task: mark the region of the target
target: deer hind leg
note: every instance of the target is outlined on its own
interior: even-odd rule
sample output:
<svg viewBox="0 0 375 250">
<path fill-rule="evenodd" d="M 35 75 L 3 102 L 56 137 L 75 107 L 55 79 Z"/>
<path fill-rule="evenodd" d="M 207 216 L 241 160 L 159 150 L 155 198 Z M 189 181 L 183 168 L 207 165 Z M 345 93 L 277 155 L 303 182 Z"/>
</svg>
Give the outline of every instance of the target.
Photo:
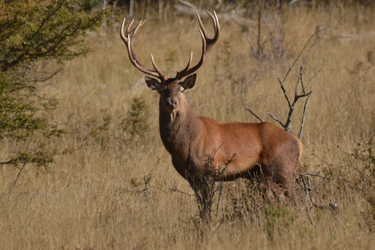
<svg viewBox="0 0 375 250">
<path fill-rule="evenodd" d="M 287 196 L 291 199 L 294 204 L 296 204 L 297 200 L 296 199 L 296 194 L 294 180 L 294 172 L 297 166 L 298 162 L 297 158 L 294 160 L 288 159 L 286 155 L 282 157 L 276 157 L 276 158 L 272 165 L 271 177 L 273 182 L 277 184 L 280 184 L 283 189 L 285 189 L 285 192 Z"/>
<path fill-rule="evenodd" d="M 296 195 L 295 186 L 294 182 L 293 173 L 287 175 L 281 184 L 285 187 L 286 191 L 286 195 L 290 198 L 293 203 L 296 204 L 297 200 L 296 199 Z"/>
</svg>

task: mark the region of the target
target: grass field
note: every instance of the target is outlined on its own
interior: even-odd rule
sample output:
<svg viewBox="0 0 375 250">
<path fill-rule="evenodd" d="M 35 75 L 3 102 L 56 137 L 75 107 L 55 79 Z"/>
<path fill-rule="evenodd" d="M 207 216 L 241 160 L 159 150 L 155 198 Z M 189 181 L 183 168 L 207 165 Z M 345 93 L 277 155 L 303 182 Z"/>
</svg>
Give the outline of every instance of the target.
<svg viewBox="0 0 375 250">
<path fill-rule="evenodd" d="M 298 172 L 309 172 L 332 177 L 328 180 L 311 176 L 312 185 L 319 184 L 311 191 L 316 203 L 328 206 L 330 200 L 337 202 L 338 210 L 320 209 L 303 203 L 295 207 L 286 202 L 265 201 L 250 182 L 242 180 L 224 183 L 219 204 L 209 225 L 202 225 L 198 218 L 197 204 L 188 183 L 174 170 L 169 155 L 161 143 L 158 127 L 158 95 L 147 88 L 142 75 L 129 62 L 125 48 L 118 34 L 119 27 L 105 29 L 88 42 L 96 48 L 89 56 L 71 61 L 56 78 L 56 84 L 44 89 L 42 93 L 59 100 L 58 108 L 48 115 L 66 131 L 61 137 L 47 142 L 50 147 L 58 152 L 54 163 L 47 169 L 25 168 L 14 189 L 10 192 L 19 170 L 9 167 L 0 168 L 0 249 L 371 249 L 375 244 L 375 109 L 375 10 L 358 7 L 321 7 L 314 9 L 294 7 L 275 15 L 275 28 L 285 34 L 283 56 L 274 56 L 268 32 L 262 34 L 267 58 L 259 60 L 252 56 L 245 29 L 231 22 L 221 21 L 221 36 L 203 67 L 198 72 L 198 79 L 194 88 L 186 94 L 196 114 L 224 121 L 257 121 L 244 107 L 249 107 L 264 119 L 270 121 L 267 111 L 285 121 L 289 109 L 277 79 L 283 77 L 306 42 L 316 30 L 317 26 L 338 27 L 322 38 L 312 51 L 305 66 L 306 80 L 319 71 L 307 88 L 313 91 L 308 107 L 302 140 L 305 149 Z M 185 66 L 191 50 L 196 63 L 200 54 L 201 44 L 196 19 L 187 17 L 175 18 L 168 23 L 151 19 L 140 29 L 135 40 L 135 49 L 141 61 L 151 67 L 150 52 L 154 55 L 158 65 L 171 75 Z M 286 86 L 289 94 L 293 93 L 299 70 L 298 63 L 289 76 Z M 303 106 L 302 102 L 298 105 L 292 125 L 293 131 L 298 132 Z M 256 44 L 256 23 L 249 34 L 250 40 Z M 266 17 L 272 31 L 272 15 L 267 12 Z M 205 19 L 206 26 L 211 31 L 210 21 Z"/>
</svg>

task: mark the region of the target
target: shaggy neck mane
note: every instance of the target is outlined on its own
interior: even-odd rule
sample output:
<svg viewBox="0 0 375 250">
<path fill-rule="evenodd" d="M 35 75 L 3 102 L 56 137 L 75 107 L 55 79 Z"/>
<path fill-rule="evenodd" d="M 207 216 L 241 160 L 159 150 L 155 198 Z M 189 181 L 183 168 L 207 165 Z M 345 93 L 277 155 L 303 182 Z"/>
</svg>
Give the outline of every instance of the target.
<svg viewBox="0 0 375 250">
<path fill-rule="evenodd" d="M 201 124 L 199 118 L 196 117 L 192 109 L 188 103 L 185 98 L 181 98 L 181 100 L 179 108 L 171 113 L 163 107 L 162 100 L 160 100 L 159 105 L 159 121 L 161 138 L 166 148 L 170 153 L 172 155 L 178 156 L 180 158 L 187 158 L 191 142 L 195 140 L 198 136 L 201 130 Z"/>
</svg>

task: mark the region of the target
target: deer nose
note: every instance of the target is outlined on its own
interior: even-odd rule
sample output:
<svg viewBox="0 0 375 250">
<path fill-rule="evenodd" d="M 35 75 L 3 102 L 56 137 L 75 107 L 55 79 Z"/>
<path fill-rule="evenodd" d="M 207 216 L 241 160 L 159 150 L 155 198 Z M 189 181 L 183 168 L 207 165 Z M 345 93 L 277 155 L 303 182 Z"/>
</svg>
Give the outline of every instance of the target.
<svg viewBox="0 0 375 250">
<path fill-rule="evenodd" d="M 168 107 L 175 108 L 179 105 L 178 104 L 177 100 L 173 99 L 167 99 L 166 102 L 166 104 Z"/>
</svg>

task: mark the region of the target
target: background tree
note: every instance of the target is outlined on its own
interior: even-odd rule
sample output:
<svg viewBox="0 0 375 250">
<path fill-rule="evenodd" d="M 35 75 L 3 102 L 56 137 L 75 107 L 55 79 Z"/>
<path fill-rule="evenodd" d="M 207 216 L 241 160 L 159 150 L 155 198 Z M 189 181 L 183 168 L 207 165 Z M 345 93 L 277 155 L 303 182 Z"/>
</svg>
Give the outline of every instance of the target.
<svg viewBox="0 0 375 250">
<path fill-rule="evenodd" d="M 0 147 L 6 159 L 0 159 L 0 165 L 12 165 L 20 168 L 20 174 L 27 163 L 31 163 L 37 166 L 45 166 L 52 161 L 55 150 L 48 147 L 48 140 L 59 135 L 62 131 L 53 121 L 47 120 L 46 111 L 56 108 L 55 107 L 57 101 L 40 96 L 41 87 L 48 85 L 57 73 L 61 71 L 63 62 L 86 54 L 90 49 L 84 45 L 84 36 L 90 31 L 97 31 L 106 16 L 106 11 L 91 11 L 90 15 L 84 11 L 85 1 L 56 0 L 14 1 L 2 0 L 0 4 L 0 133 Z M 38 137 L 38 142 L 32 139 Z"/>
</svg>

